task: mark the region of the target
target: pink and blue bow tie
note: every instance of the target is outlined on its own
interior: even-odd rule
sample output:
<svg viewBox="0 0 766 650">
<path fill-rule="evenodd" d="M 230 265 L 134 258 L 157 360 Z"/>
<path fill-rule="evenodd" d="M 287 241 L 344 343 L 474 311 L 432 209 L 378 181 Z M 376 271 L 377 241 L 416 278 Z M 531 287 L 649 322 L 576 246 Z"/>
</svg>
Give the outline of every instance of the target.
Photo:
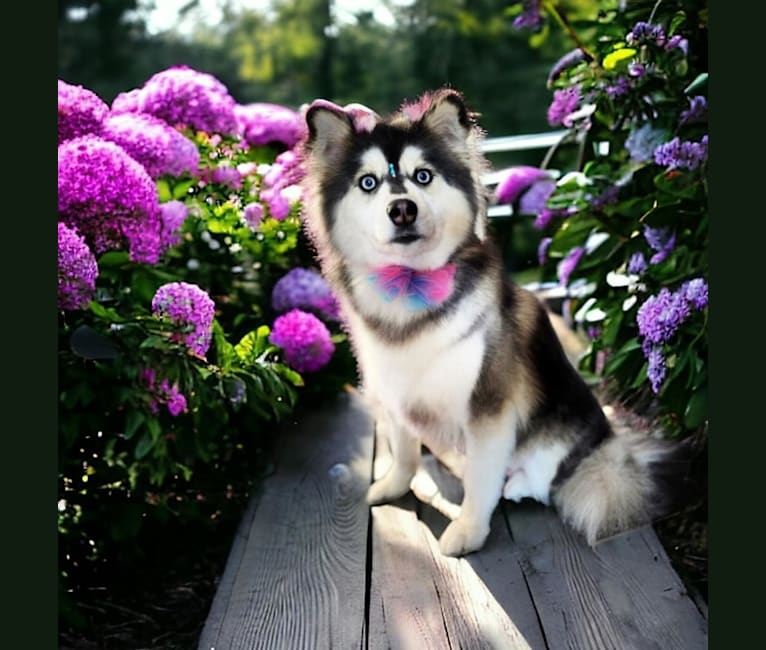
<svg viewBox="0 0 766 650">
<path fill-rule="evenodd" d="M 451 263 L 432 270 L 418 270 L 399 265 L 390 265 L 374 269 L 369 278 L 383 294 L 386 300 L 406 299 L 411 307 L 415 309 L 436 306 L 448 298 L 452 292 L 456 265 Z"/>
</svg>

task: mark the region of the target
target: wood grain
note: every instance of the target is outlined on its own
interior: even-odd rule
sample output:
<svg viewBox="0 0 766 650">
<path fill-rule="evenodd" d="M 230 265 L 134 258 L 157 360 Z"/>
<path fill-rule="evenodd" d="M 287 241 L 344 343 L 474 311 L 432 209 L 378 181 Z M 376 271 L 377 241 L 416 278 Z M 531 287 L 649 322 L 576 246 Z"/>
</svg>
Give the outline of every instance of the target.
<svg viewBox="0 0 766 650">
<path fill-rule="evenodd" d="M 372 472 L 372 423 L 354 395 L 342 395 L 339 400 L 285 431 L 276 473 L 266 481 L 252 518 L 246 542 L 229 561 L 236 566 L 236 577 L 227 576 L 231 587 L 219 592 L 211 610 L 217 616 L 208 620 L 198 646 L 200 650 L 294 650 L 298 649 L 325 650 L 360 649 L 365 644 L 366 553 L 370 512 L 363 498 Z"/>
</svg>

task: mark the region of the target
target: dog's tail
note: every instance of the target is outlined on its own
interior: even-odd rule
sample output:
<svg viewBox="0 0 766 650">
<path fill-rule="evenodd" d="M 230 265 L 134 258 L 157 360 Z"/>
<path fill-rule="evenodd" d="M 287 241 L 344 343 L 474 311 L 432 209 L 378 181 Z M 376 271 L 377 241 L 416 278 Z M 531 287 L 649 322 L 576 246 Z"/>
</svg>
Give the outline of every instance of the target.
<svg viewBox="0 0 766 650">
<path fill-rule="evenodd" d="M 591 546 L 603 539 L 669 515 L 689 501 L 692 487 L 690 473 L 692 446 L 689 440 L 678 442 L 656 438 L 630 431 L 623 431 L 612 434 L 578 464 L 571 476 L 564 480 L 552 494 L 553 501 L 562 519 L 583 535 Z"/>
</svg>

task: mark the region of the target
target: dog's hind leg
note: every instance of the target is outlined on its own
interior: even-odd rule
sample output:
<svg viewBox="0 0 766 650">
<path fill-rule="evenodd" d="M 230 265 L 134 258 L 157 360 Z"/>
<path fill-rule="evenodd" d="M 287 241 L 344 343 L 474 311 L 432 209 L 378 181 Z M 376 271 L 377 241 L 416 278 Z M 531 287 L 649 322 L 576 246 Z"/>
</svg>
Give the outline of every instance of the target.
<svg viewBox="0 0 766 650">
<path fill-rule="evenodd" d="M 374 505 L 391 501 L 407 493 L 410 489 L 410 483 L 416 472 L 420 461 L 421 449 L 421 442 L 419 438 L 397 423 L 389 416 L 379 413 L 377 427 L 382 428 L 390 447 L 391 461 L 384 475 L 373 483 L 367 491 L 367 501 L 370 505 Z"/>
<path fill-rule="evenodd" d="M 515 443 L 515 431 L 516 419 L 513 409 L 509 408 L 495 417 L 485 416 L 472 423 L 465 437 L 466 450 L 463 481 L 464 495 L 459 516 L 447 526 L 438 542 L 443 555 L 458 556 L 477 550 L 483 545 L 490 531 L 490 519 L 501 496 L 509 459 Z"/>
</svg>

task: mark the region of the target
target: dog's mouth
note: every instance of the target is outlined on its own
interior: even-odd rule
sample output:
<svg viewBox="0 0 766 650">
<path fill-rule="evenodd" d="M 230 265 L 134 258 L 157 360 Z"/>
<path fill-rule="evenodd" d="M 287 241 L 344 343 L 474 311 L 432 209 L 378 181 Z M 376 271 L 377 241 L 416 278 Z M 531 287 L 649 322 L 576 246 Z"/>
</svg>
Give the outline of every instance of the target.
<svg viewBox="0 0 766 650">
<path fill-rule="evenodd" d="M 412 232 L 408 233 L 404 233 L 394 236 L 390 241 L 391 243 L 398 244 L 408 245 L 423 238 L 422 235 L 415 233 Z"/>
</svg>

